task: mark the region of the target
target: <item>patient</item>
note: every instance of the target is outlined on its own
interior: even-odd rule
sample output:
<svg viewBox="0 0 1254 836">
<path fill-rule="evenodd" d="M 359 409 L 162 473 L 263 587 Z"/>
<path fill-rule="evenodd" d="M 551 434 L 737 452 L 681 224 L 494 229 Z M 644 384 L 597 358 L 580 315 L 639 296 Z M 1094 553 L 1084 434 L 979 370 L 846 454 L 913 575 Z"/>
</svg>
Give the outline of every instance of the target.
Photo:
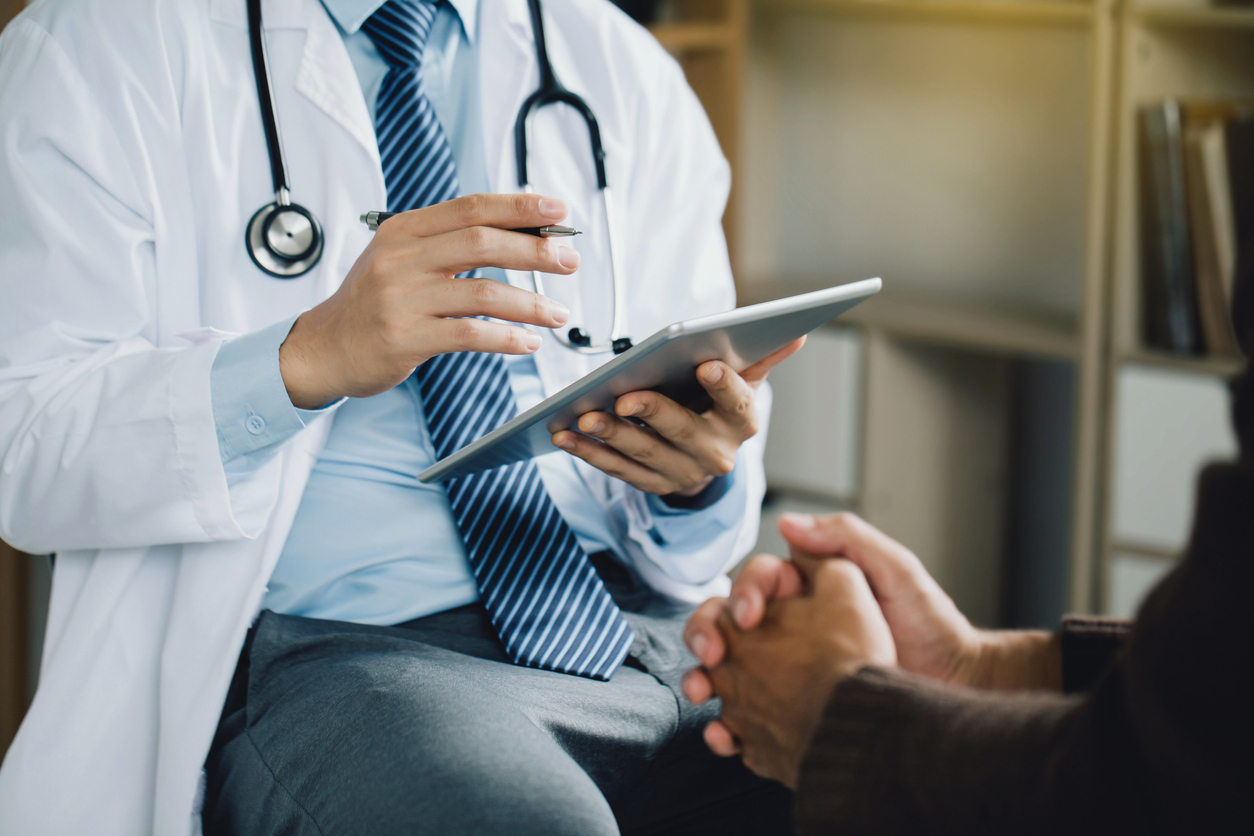
<svg viewBox="0 0 1254 836">
<path fill-rule="evenodd" d="M 728 599 L 710 599 L 691 618 L 684 637 L 704 666 L 688 674 L 683 688 L 693 702 L 722 698 L 722 718 L 706 726 L 706 742 L 718 755 L 742 755 L 746 765 L 797 790 L 797 820 L 801 833 L 1222 833 L 1249 824 L 1245 795 L 1254 784 L 1254 724 L 1250 717 L 1254 630 L 1249 618 L 1249 591 L 1254 588 L 1254 419 L 1254 385 L 1248 372 L 1237 382 L 1234 415 L 1242 452 L 1235 463 L 1209 466 L 1199 478 L 1194 529 L 1185 560 L 1151 592 L 1133 624 L 1070 617 L 1056 633 L 983 631 L 971 626 L 910 551 L 853 515 L 781 518 L 780 529 L 791 545 L 792 562 L 764 555 L 746 565 Z"/>
</svg>

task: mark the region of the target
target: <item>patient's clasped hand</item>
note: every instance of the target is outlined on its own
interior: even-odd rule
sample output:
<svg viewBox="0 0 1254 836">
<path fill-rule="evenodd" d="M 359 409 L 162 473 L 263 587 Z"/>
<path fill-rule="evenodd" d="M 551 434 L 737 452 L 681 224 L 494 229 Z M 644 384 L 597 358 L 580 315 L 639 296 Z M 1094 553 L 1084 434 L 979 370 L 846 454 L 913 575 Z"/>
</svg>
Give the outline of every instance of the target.
<svg viewBox="0 0 1254 836">
<path fill-rule="evenodd" d="M 722 717 L 706 726 L 705 739 L 712 750 L 727 757 L 740 753 L 750 769 L 795 788 L 801 762 L 831 693 L 842 679 L 868 666 L 895 667 L 941 682 L 987 689 L 1058 689 L 1062 680 L 1057 637 L 1040 631 L 986 631 L 973 628 L 912 552 L 851 513 L 824 517 L 784 514 L 778 527 L 791 546 L 791 561 L 763 554 L 752 559 L 737 577 L 729 597 L 708 599 L 690 618 L 684 638 L 703 666 L 687 674 L 683 687 L 688 698 L 700 704 L 716 696 L 723 700 Z"/>
</svg>

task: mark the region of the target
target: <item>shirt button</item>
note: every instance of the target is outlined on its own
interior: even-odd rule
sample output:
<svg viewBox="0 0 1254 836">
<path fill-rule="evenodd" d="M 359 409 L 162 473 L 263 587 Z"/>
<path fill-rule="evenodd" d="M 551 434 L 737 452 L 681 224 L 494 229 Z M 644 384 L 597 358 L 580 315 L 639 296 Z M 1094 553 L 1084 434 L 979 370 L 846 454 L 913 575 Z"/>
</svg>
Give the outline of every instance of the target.
<svg viewBox="0 0 1254 836">
<path fill-rule="evenodd" d="M 254 414 L 248 417 L 245 423 L 248 432 L 254 435 L 258 435 L 264 432 L 266 428 L 266 422 L 262 416 Z"/>
</svg>

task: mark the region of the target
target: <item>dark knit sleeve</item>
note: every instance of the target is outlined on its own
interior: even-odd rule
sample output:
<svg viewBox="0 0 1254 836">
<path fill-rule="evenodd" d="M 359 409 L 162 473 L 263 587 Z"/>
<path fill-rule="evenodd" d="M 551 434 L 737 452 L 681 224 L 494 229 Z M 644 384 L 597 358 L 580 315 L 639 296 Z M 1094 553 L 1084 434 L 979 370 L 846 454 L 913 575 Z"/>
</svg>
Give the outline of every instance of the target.
<svg viewBox="0 0 1254 836">
<path fill-rule="evenodd" d="M 1063 689 L 1065 693 L 1072 694 L 1089 690 L 1094 687 L 1101 673 L 1112 664 L 1118 651 L 1123 647 L 1131 633 L 1133 622 L 1121 619 L 1073 615 L 1064 618 L 1060 630 L 1062 661 Z"/>
<path fill-rule="evenodd" d="M 1105 693 L 1084 699 L 1043 693 L 994 694 L 940 685 L 897 671 L 869 668 L 841 682 L 832 696 L 803 764 L 797 798 L 797 818 L 799 834 L 960 834 L 1097 833 L 1106 825 L 1118 832 L 1137 832 L 1139 824 L 1125 765 L 1130 746 L 1127 730 L 1118 720 L 1116 687 L 1108 682 Z M 1095 818 L 1092 814 L 1099 796 L 1104 813 Z"/>
</svg>

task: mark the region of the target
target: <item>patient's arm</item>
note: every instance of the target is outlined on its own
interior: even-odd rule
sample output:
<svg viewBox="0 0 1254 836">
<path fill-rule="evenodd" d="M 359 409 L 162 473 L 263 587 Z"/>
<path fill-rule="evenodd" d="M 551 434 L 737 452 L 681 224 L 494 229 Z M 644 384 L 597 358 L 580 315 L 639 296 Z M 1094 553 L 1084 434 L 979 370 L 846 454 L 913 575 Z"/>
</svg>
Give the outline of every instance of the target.
<svg viewBox="0 0 1254 836">
<path fill-rule="evenodd" d="M 1062 689 L 1059 636 L 1043 631 L 991 631 L 977 629 L 965 618 L 912 552 L 853 514 L 838 514 L 825 517 L 785 514 L 780 518 L 780 530 L 790 544 L 794 556 L 847 559 L 862 570 L 891 629 L 901 668 L 937 681 L 988 689 Z M 799 595 L 803 586 L 795 565 L 774 557 L 764 556 L 753 559 L 737 578 L 726 602 L 716 599 L 699 608 L 685 633 L 695 654 L 707 668 L 720 663 L 726 645 L 714 622 L 725 607 L 741 630 L 753 629 L 760 623 L 768 600 Z M 693 688 L 704 688 L 699 672 L 693 679 Z"/>
</svg>

